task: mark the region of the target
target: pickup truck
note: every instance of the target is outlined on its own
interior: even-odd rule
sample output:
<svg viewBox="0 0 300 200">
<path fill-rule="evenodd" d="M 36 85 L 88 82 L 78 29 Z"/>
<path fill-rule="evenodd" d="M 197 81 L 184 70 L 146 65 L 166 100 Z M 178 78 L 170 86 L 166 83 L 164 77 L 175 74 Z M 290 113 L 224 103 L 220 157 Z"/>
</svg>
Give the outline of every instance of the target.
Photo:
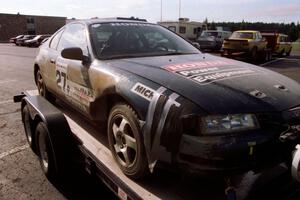
<svg viewBox="0 0 300 200">
<path fill-rule="evenodd" d="M 235 31 L 229 38 L 224 40 L 222 47 L 222 56 L 226 56 L 230 57 L 238 55 L 244 55 L 248 56 L 253 59 L 252 60 L 256 61 L 260 58 L 265 58 L 268 60 L 269 56 L 265 57 L 267 48 L 267 43 L 266 39 L 262 37 L 261 33 L 259 31 L 249 30 L 241 30 L 239 31 Z"/>
<path fill-rule="evenodd" d="M 268 42 L 267 47 L 271 49 L 273 53 L 278 55 L 281 56 L 285 55 L 288 56 L 290 55 L 292 48 L 291 42 L 290 41 L 287 35 L 281 33 L 273 32 L 263 32 L 261 33 L 264 38 L 266 38 L 267 42 Z"/>
</svg>

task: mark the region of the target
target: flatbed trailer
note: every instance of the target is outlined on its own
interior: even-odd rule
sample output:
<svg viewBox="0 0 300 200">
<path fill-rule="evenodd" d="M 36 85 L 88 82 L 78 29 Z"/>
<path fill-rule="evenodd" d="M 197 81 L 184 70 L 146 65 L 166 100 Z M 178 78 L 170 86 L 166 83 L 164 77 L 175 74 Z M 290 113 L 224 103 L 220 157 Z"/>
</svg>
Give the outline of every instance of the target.
<svg viewBox="0 0 300 200">
<path fill-rule="evenodd" d="M 107 143 L 106 134 L 99 133 L 100 128 L 86 121 L 72 110 L 64 108 L 64 104 L 59 102 L 53 105 L 39 95 L 36 89 L 14 97 L 14 102 L 21 102 L 22 119 L 24 124 L 25 131 L 30 131 L 35 134 L 37 127 L 41 123 L 45 124 L 48 130 L 49 144 L 52 148 L 52 152 L 55 157 L 55 166 L 60 168 L 68 166 L 66 162 L 72 151 L 64 152 L 74 147 L 78 147 L 84 157 L 86 170 L 92 175 L 96 175 L 121 199 L 221 199 L 242 199 L 249 198 L 249 193 L 255 191 L 260 193 L 260 189 L 253 189 L 262 174 L 255 174 L 251 172 L 224 180 L 212 177 L 207 178 L 183 176 L 184 175 L 161 169 L 157 170 L 148 178 L 141 180 L 134 180 L 130 179 L 123 174 L 117 165 L 112 156 Z M 274 181 L 274 174 L 279 177 L 287 173 L 287 169 L 282 166 L 277 166 L 273 171 L 272 181 Z M 295 176 L 299 175 L 300 151 L 295 153 L 297 158 L 293 162 L 294 167 L 293 172 Z M 26 118 L 24 109 L 27 105 L 31 121 Z M 260 182 L 261 187 L 265 187 L 269 179 Z M 34 152 L 40 157 L 36 146 L 31 145 Z M 48 178 L 53 178 L 53 173 L 51 176 L 44 172 Z M 58 170 L 54 176 L 61 175 Z M 233 182 L 239 182 L 235 185 Z"/>
</svg>

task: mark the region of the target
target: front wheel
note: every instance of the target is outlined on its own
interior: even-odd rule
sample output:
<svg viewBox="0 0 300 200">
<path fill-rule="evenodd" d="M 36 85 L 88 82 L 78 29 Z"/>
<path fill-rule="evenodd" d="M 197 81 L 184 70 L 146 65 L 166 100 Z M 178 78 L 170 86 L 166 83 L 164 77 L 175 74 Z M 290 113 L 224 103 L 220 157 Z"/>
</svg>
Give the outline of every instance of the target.
<svg viewBox="0 0 300 200">
<path fill-rule="evenodd" d="M 124 174 L 131 178 L 138 179 L 143 177 L 148 174 L 149 170 L 144 146 L 140 129 L 138 117 L 131 107 L 125 104 L 117 104 L 112 108 L 109 116 L 108 125 L 108 134 L 109 146 L 113 156 L 120 168 Z"/>
</svg>

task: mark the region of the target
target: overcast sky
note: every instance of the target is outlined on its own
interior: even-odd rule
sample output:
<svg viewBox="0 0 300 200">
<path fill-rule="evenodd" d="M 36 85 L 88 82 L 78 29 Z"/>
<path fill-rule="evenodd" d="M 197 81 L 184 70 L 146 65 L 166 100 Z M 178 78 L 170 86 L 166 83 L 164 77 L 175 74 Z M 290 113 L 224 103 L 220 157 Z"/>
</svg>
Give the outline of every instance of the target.
<svg viewBox="0 0 300 200">
<path fill-rule="evenodd" d="M 15 13 L 34 15 L 64 16 L 70 18 L 75 17 L 75 18 L 108 17 L 120 16 L 125 17 L 133 16 L 146 19 L 151 22 L 155 22 L 160 21 L 161 15 L 161 0 L 0 0 L 0 13 Z M 241 21 L 243 20 L 251 22 L 259 21 L 264 22 L 282 22 L 286 23 L 295 22 L 300 22 L 300 0 L 181 0 L 181 17 L 186 17 L 198 21 L 202 21 L 207 17 L 209 22 L 213 21 L 217 22 L 224 21 Z M 163 20 L 176 20 L 179 16 L 179 0 L 162 0 L 163 6 Z"/>
</svg>

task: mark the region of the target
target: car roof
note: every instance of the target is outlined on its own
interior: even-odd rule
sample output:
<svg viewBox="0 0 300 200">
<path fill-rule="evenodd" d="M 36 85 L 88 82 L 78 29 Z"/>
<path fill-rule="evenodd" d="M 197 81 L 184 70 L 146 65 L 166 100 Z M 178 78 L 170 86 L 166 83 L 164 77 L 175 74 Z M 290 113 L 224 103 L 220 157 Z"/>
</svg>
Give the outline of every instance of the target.
<svg viewBox="0 0 300 200">
<path fill-rule="evenodd" d="M 88 25 L 98 23 L 143 23 L 152 24 L 143 19 L 139 19 L 123 18 L 98 18 L 94 19 L 87 19 L 75 20 L 69 23 L 70 24 L 78 22 L 84 23 Z"/>
<path fill-rule="evenodd" d="M 231 31 L 217 30 L 205 30 L 202 32 L 231 32 Z"/>
<path fill-rule="evenodd" d="M 238 30 L 234 32 L 250 32 L 255 33 L 260 31 L 252 30 Z"/>
</svg>

